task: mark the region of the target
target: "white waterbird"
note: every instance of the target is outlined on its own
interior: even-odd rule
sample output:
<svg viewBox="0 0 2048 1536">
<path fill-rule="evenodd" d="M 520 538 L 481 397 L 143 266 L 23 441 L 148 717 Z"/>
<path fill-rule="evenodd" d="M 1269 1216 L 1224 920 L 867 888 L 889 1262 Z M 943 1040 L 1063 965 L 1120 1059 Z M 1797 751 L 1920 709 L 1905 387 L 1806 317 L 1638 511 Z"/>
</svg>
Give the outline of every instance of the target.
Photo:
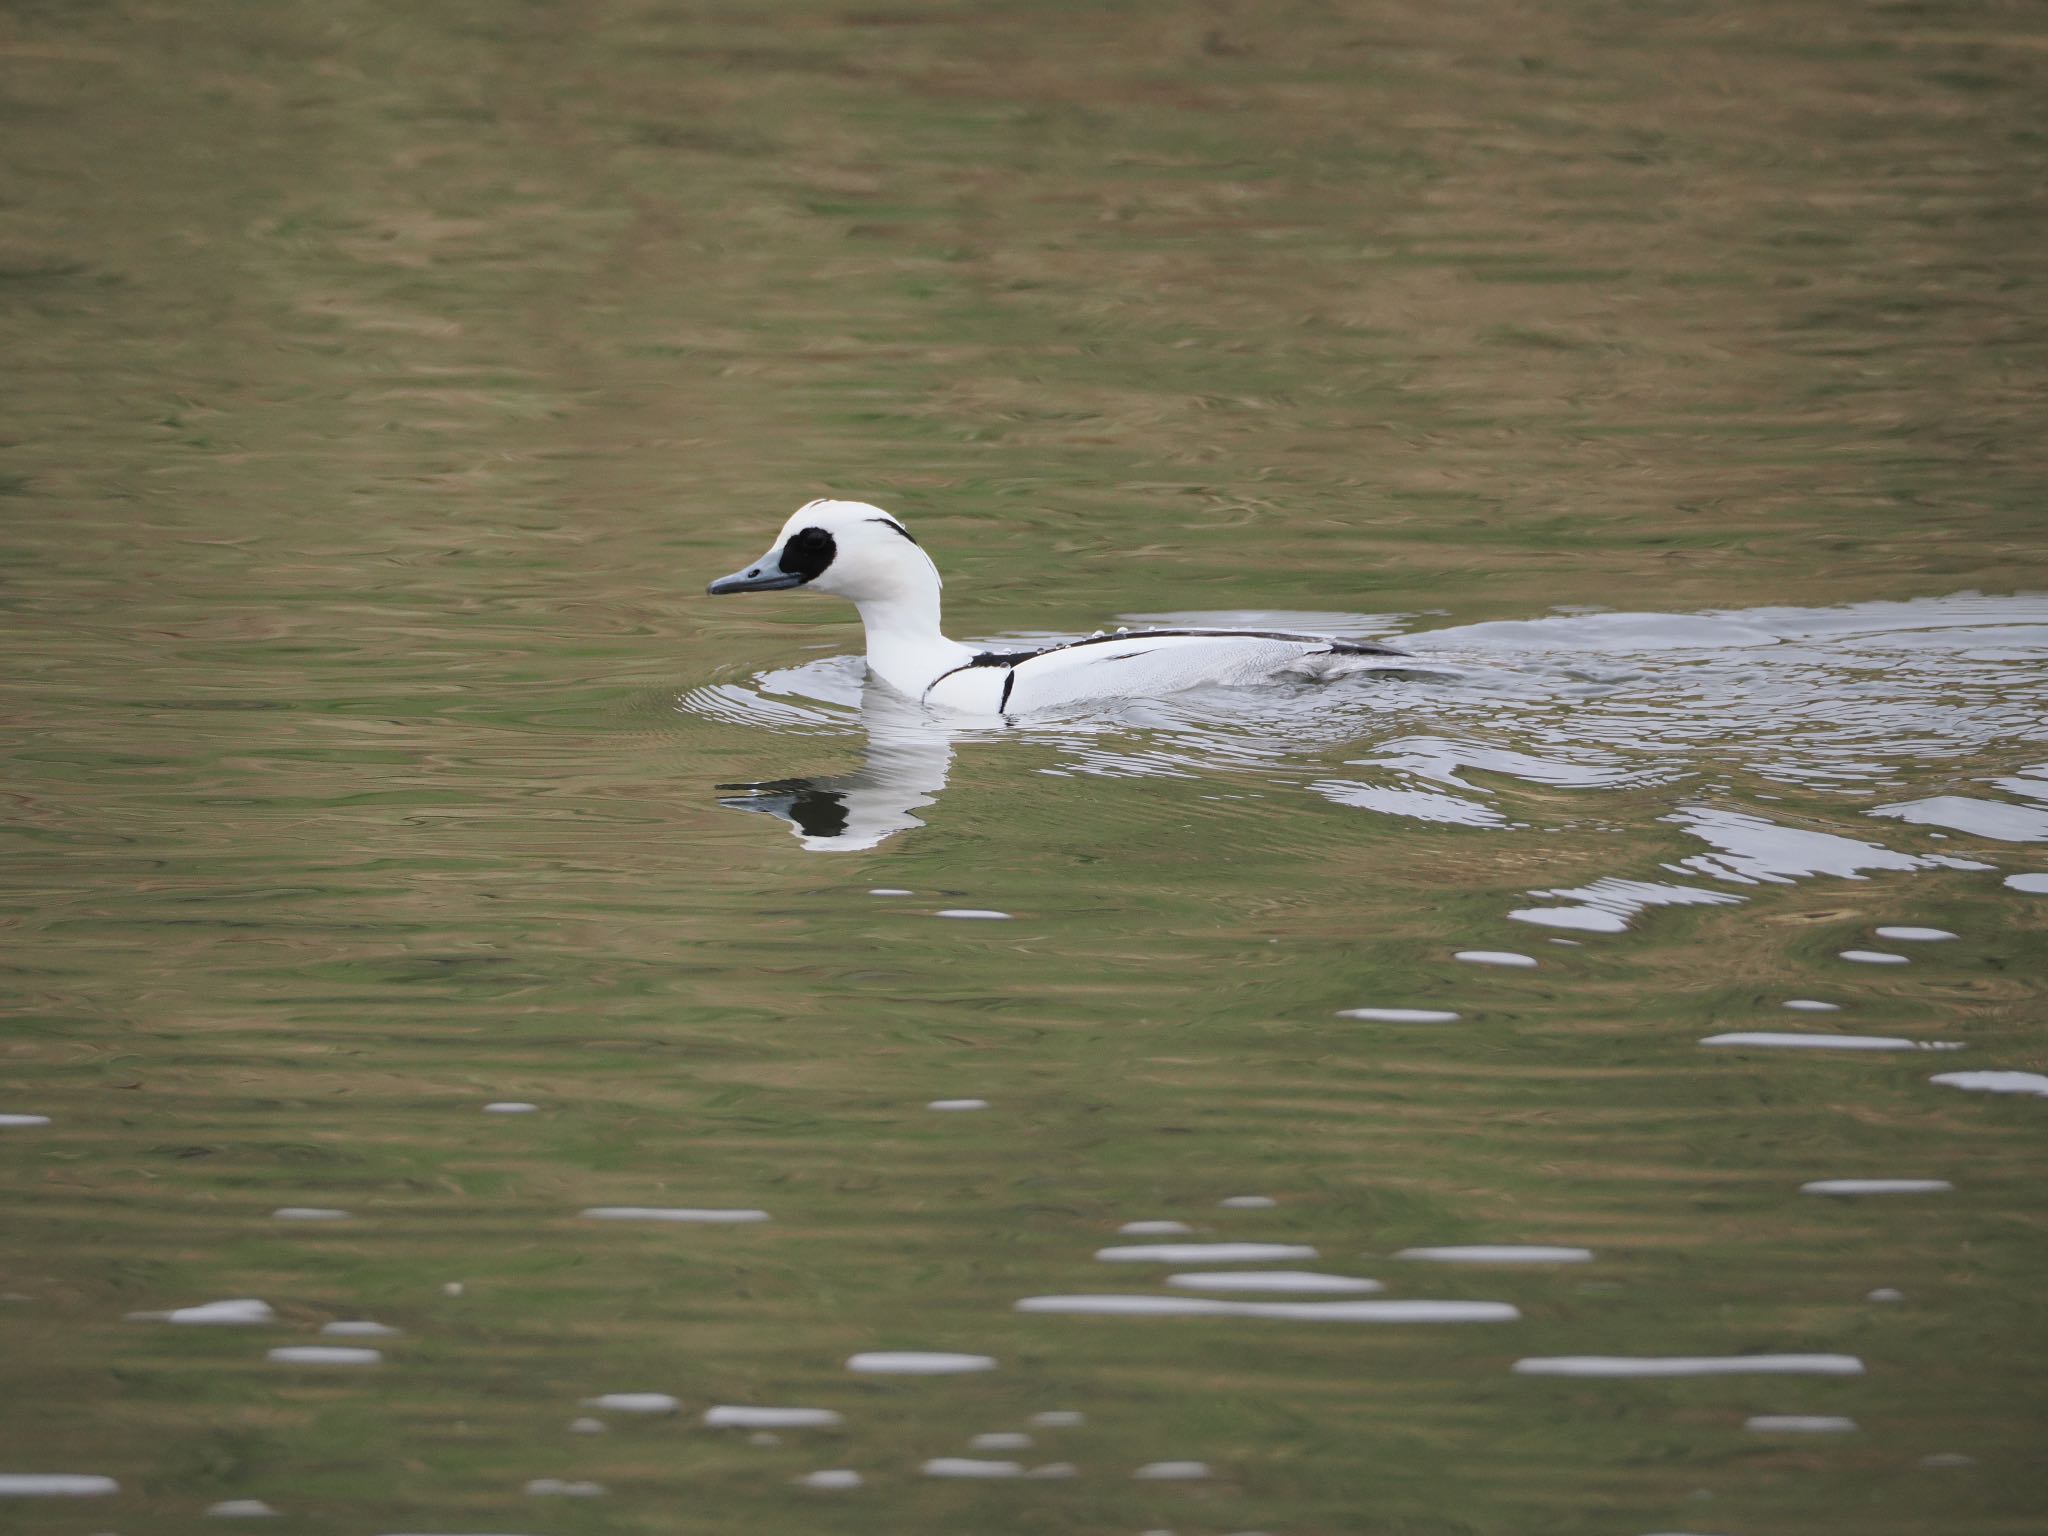
<svg viewBox="0 0 2048 1536">
<path fill-rule="evenodd" d="M 941 630 L 941 578 L 934 563 L 901 522 L 880 508 L 859 501 L 815 500 L 797 509 L 759 560 L 707 586 L 712 595 L 808 587 L 854 601 L 866 631 L 866 666 L 886 686 L 926 704 L 981 715 L 1017 715 L 1093 700 L 1154 697 L 1204 685 L 1246 685 L 1288 676 L 1318 679 L 1372 665 L 1370 659 L 1404 655 L 1386 647 L 1336 637 L 1254 630 L 1198 629 L 1125 630 L 1032 650 L 982 650 L 948 639 Z"/>
</svg>

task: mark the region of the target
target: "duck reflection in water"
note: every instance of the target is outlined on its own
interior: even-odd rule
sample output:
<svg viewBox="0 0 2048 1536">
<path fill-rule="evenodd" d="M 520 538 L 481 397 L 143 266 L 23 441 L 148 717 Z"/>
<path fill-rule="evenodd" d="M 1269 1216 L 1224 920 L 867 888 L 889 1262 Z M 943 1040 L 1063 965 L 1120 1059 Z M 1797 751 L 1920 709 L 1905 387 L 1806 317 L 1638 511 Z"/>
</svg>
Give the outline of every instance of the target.
<svg viewBox="0 0 2048 1536">
<path fill-rule="evenodd" d="M 956 738 L 989 733 L 987 726 L 965 729 L 944 725 L 913 701 L 870 679 L 861 693 L 861 718 L 867 734 L 866 761 L 860 769 L 847 774 L 717 786 L 723 793 L 718 803 L 730 809 L 771 814 L 787 822 L 806 850 L 850 852 L 872 849 L 897 833 L 924 825 L 915 812 L 933 803 L 946 786 Z"/>
</svg>

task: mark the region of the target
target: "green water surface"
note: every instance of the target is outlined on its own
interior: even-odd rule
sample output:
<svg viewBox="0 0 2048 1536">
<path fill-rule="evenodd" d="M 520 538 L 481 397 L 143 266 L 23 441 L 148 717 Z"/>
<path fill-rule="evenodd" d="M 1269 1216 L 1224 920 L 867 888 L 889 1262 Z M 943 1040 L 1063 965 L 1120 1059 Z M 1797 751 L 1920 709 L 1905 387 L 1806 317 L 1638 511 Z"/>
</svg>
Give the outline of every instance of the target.
<svg viewBox="0 0 2048 1536">
<path fill-rule="evenodd" d="M 812 495 L 861 496 L 904 516 L 941 564 L 957 633 L 1083 632 L 1132 612 L 1337 609 L 1418 631 L 1587 606 L 1683 613 L 2039 592 L 2048 585 L 2048 15 L 2008 3 L 1131 3 L 20 0 L 0 14 L 0 1096 L 51 1124 L 0 1129 L 0 1471 L 103 1474 L 118 1495 L 0 1502 L 7 1529 L 70 1536 L 216 1531 L 215 1500 L 267 1499 L 280 1532 L 945 1533 L 2023 1536 L 2043 1530 L 2043 1101 L 1931 1087 L 1944 1067 L 2043 1070 L 2044 900 L 2000 884 L 2048 860 L 2021 840 L 1866 819 L 1876 802 L 1966 794 L 2046 760 L 2039 718 L 1967 743 L 1906 740 L 1860 784 L 1748 773 L 1705 714 L 1641 778 L 1590 791 L 1477 770 L 1494 826 L 1377 813 L 1315 792 L 1375 744 L 1321 740 L 1294 759 L 1093 774 L 1043 738 L 965 740 L 923 824 L 864 852 L 817 853 L 719 788 L 856 770 L 862 739 L 677 706 L 690 693 L 859 649 L 852 611 L 808 597 L 711 603 L 699 595 Z M 1510 1301 L 1519 1321 L 1443 1326 L 1019 1315 L 1026 1295 L 1161 1290 L 1158 1273 L 1090 1258 L 1131 1219 L 1183 1220 L 1203 1238 L 1301 1243 L 1397 1297 Z M 1726 886 L 1740 904 L 1661 909 L 1569 949 L 1506 915 L 1538 890 L 1659 872 L 1701 849 L 1668 815 L 1696 798 L 1976 867 Z M 1864 1376 L 1586 1382 L 1511 1374 L 1526 1355 L 1854 1354 Z M 943 1482 L 918 1468 L 1050 1409 L 1085 1413 L 1018 1456 L 1076 1466 L 1073 1480 Z M 1808 1026 L 1966 1042 L 1956 1057 L 1702 1051 L 1715 1031 Z M 300 1368 L 265 1358 L 351 1317 L 400 1327 L 374 1368 Z M 1583 1245 L 1590 1265 L 1456 1269 L 1392 1258 L 1407 1245 Z M 831 1407 L 845 1423 L 763 1444 L 698 1423 L 713 1403 Z M 860 1377 L 841 1362 L 874 1348 L 985 1352 L 999 1369 L 950 1379 Z M 236 1296 L 269 1300 L 273 1327 L 182 1328 L 126 1316 Z M 760 1225 L 641 1225 L 579 1219 L 598 1205 L 762 1208 Z M 1947 1178 L 1951 1194 L 1837 1202 L 1797 1193 L 1823 1177 Z M 682 1411 L 570 1434 L 590 1396 L 670 1392 Z M 1901 921 L 1958 933 L 1887 968 L 1837 958 Z M 1451 1009 L 1457 1025 L 1397 1028 L 1335 1017 L 1364 1005 Z M 1851 1435 L 1760 1435 L 1753 1414 L 1853 1416 Z M 597 1480 L 603 1498 L 529 1497 L 537 1477 Z M 1537 954 L 1535 971 L 1460 964 L 1460 948 Z M 842 1466 L 865 1486 L 826 1494 L 789 1480 Z M 1206 1481 L 1133 1479 L 1166 1460 L 1206 1462 Z M 346 1208 L 342 1224 L 274 1221 L 285 1206 Z"/>
</svg>

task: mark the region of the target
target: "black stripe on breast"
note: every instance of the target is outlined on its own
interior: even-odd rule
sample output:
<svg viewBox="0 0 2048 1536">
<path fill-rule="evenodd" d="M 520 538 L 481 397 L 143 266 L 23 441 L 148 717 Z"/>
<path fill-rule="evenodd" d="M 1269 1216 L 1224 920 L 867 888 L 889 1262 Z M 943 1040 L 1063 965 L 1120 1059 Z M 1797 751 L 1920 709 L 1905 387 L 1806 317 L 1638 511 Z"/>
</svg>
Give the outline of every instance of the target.
<svg viewBox="0 0 2048 1536">
<path fill-rule="evenodd" d="M 998 667 L 1012 668 L 1024 661 L 1060 648 L 1060 646 L 1030 651 L 1006 652 L 991 651 L 978 653 L 965 662 L 941 674 L 926 686 L 926 694 L 947 678 L 961 671 L 983 668 Z M 1013 677 L 1006 680 L 1002 698 L 1007 701 L 1010 684 L 1014 681 Z"/>
</svg>

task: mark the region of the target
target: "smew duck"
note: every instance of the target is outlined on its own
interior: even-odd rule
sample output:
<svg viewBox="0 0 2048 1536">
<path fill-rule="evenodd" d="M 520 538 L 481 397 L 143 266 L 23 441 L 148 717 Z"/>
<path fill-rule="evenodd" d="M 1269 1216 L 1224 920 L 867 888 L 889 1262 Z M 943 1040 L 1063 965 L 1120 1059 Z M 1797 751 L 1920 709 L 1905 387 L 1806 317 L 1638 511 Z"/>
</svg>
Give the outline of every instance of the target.
<svg viewBox="0 0 2048 1536">
<path fill-rule="evenodd" d="M 1154 697 L 1204 685 L 1246 685 L 1286 676 L 1319 678 L 1366 665 L 1359 658 L 1402 656 L 1396 649 L 1335 637 L 1253 630 L 1175 629 L 1123 631 L 1030 650 L 980 650 L 947 638 L 941 630 L 941 576 L 930 557 L 898 519 L 879 508 L 862 502 L 822 499 L 809 502 L 790 517 L 765 555 L 747 567 L 708 584 L 710 595 L 808 588 L 845 597 L 855 602 L 865 627 L 867 667 L 886 686 L 926 704 L 980 715 L 1018 715 L 1087 701 Z"/>
</svg>

